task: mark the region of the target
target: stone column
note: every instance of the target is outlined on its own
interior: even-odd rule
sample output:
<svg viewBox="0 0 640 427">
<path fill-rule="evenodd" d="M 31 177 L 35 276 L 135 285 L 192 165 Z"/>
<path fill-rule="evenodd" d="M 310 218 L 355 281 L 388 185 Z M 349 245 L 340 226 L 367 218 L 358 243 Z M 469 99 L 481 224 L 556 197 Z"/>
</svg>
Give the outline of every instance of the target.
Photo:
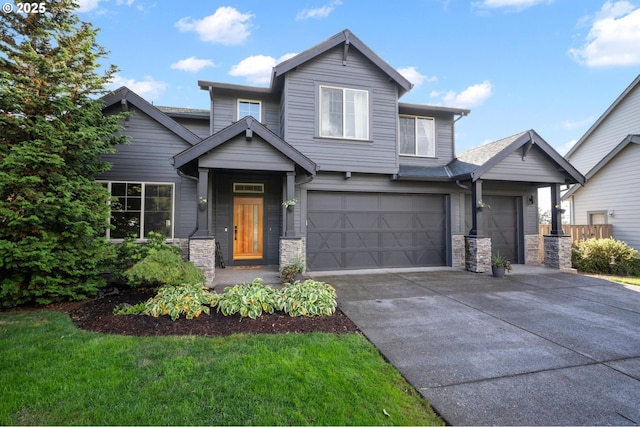
<svg viewBox="0 0 640 427">
<path fill-rule="evenodd" d="M 567 235 L 544 235 L 544 245 L 545 257 L 544 264 L 546 267 L 564 270 L 569 270 L 572 268 L 571 257 L 571 237 Z"/>
<path fill-rule="evenodd" d="M 465 236 L 465 266 L 466 270 L 478 273 L 487 272 L 491 270 L 491 238 L 487 237 L 471 236 Z"/>
<path fill-rule="evenodd" d="M 540 247 L 540 237 L 538 233 L 534 235 L 524 235 L 525 243 L 525 264 L 529 265 L 530 264 L 535 265 L 540 264 L 541 260 Z"/>
<path fill-rule="evenodd" d="M 452 267 L 463 268 L 465 267 L 465 236 L 461 235 L 452 235 Z"/>
<path fill-rule="evenodd" d="M 306 242 L 305 238 L 299 237 L 295 238 L 281 237 L 280 242 L 279 266 L 280 270 L 287 265 L 295 264 L 297 261 L 301 261 L 306 271 Z"/>
<path fill-rule="evenodd" d="M 192 237 L 189 241 L 189 260 L 197 267 L 203 270 L 205 274 L 205 286 L 209 287 L 213 287 L 213 281 L 215 277 L 215 238 L 211 237 Z"/>
</svg>

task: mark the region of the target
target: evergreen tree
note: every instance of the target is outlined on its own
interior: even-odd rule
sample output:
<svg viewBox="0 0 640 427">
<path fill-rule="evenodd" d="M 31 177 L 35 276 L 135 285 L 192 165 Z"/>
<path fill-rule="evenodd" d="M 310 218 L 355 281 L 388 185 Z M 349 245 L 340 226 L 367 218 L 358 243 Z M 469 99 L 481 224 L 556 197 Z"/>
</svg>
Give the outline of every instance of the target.
<svg viewBox="0 0 640 427">
<path fill-rule="evenodd" d="M 96 41 L 97 30 L 87 23 L 81 22 L 74 11 L 78 7 L 70 0 L 49 0 L 35 13 L 3 13 L 0 29 L 0 306 L 9 307 L 32 302 L 43 304 L 68 299 L 76 300 L 95 294 L 104 283 L 101 274 L 103 265 L 112 255 L 112 249 L 104 237 L 109 215 L 108 194 L 104 187 L 95 181 L 95 175 L 109 169 L 110 165 L 102 160 L 100 155 L 113 152 L 113 144 L 127 142 L 119 134 L 119 116 L 104 116 L 99 96 L 105 94 L 105 86 L 116 71 L 113 65 L 100 72 L 99 60 L 108 54 Z"/>
</svg>

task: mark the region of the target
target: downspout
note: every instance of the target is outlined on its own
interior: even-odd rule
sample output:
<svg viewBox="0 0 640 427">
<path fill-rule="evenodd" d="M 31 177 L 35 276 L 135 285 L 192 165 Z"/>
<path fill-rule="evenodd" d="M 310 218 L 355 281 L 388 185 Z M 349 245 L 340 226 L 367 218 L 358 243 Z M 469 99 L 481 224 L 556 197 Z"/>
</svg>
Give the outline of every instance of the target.
<svg viewBox="0 0 640 427">
<path fill-rule="evenodd" d="M 453 139 L 452 144 L 453 156 L 455 159 L 456 153 L 456 137 L 455 126 L 458 121 L 462 118 L 467 116 L 469 114 L 465 113 L 461 113 L 459 117 L 453 120 L 452 125 L 452 131 Z"/>
<path fill-rule="evenodd" d="M 213 89 L 210 85 L 209 89 L 210 101 L 210 136 L 213 135 L 214 131 L 214 122 L 213 118 L 214 104 Z"/>
</svg>

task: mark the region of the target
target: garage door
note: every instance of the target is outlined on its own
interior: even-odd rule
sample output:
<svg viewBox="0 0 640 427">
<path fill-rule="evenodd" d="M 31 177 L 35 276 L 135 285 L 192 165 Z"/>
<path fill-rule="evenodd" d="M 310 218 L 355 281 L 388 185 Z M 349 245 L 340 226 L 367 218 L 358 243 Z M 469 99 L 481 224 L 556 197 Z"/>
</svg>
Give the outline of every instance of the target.
<svg viewBox="0 0 640 427">
<path fill-rule="evenodd" d="M 492 196 L 484 195 L 483 200 L 491 207 L 483 210 L 483 221 L 482 228 L 484 233 L 491 238 L 492 248 L 492 255 L 494 256 L 498 253 L 510 259 L 512 263 L 516 263 L 521 262 L 519 255 L 519 227 L 518 227 L 520 215 L 518 206 L 520 198 L 507 196 Z M 466 228 L 468 231 L 471 227 L 471 196 L 466 196 Z"/>
<path fill-rule="evenodd" d="M 310 192 L 308 193 L 307 250 L 307 262 L 311 271 L 328 270 L 420 266 L 439 266 L 446 265 L 446 243 L 447 229 L 445 195 L 369 193 Z"/>
</svg>

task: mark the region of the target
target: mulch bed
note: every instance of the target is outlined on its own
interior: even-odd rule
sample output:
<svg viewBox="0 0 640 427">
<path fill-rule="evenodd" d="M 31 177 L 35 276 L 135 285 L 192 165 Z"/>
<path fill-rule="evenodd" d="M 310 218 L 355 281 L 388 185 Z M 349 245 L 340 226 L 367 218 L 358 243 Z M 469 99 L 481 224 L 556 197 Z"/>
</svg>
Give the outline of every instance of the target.
<svg viewBox="0 0 640 427">
<path fill-rule="evenodd" d="M 184 335 L 223 336 L 239 333 L 261 334 L 322 332 L 329 333 L 361 333 L 356 325 L 345 315 L 338 308 L 333 316 L 325 317 L 292 317 L 283 313 L 265 314 L 256 319 L 244 318 L 238 315 L 225 316 L 212 309 L 208 316 L 205 312 L 197 318 L 188 320 L 183 317 L 173 321 L 167 315 L 156 318 L 140 315 L 113 315 L 113 309 L 120 304 L 127 303 L 133 305 L 145 301 L 154 295 L 154 291 L 150 289 L 122 289 L 116 294 L 79 302 L 52 304 L 49 309 L 68 313 L 75 325 L 80 329 L 108 334 L 116 334 L 138 336 L 165 336 Z"/>
</svg>

